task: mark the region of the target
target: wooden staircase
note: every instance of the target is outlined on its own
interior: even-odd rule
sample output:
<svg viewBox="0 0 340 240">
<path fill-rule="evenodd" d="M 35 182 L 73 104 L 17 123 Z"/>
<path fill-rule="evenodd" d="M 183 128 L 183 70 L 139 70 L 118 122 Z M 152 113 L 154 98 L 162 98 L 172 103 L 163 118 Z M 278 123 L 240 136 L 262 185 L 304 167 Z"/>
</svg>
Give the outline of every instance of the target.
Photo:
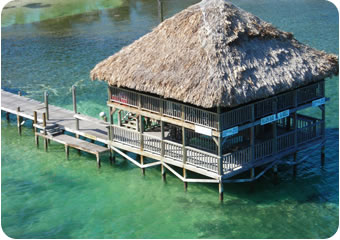
<svg viewBox="0 0 340 240">
<path fill-rule="evenodd" d="M 127 128 L 130 129 L 137 131 L 138 131 L 137 118 L 136 114 L 131 113 L 127 113 L 122 120 L 122 126 Z"/>
</svg>

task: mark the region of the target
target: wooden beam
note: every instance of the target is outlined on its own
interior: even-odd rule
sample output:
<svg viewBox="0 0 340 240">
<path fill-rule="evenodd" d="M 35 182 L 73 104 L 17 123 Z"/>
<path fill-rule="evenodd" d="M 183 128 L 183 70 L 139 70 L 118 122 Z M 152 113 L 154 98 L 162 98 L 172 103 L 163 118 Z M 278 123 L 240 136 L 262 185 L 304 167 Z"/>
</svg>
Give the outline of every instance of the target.
<svg viewBox="0 0 340 240">
<path fill-rule="evenodd" d="M 34 118 L 33 119 L 34 132 L 36 133 L 37 132 L 37 128 L 35 127 L 37 124 L 38 123 L 37 118 L 37 111 L 34 111 L 33 114 Z M 37 148 L 39 145 L 39 139 L 37 135 L 35 133 L 35 141 Z"/>
<path fill-rule="evenodd" d="M 17 121 L 18 133 L 21 137 L 22 133 L 21 120 L 20 111 L 20 107 L 17 107 Z"/>
<path fill-rule="evenodd" d="M 49 120 L 49 109 L 48 96 L 48 92 L 46 91 L 44 91 L 44 103 L 45 107 L 46 115 L 47 120 Z"/>
<path fill-rule="evenodd" d="M 46 114 L 44 111 L 43 116 L 43 124 L 44 130 L 43 130 L 45 137 L 46 135 Z M 44 138 L 44 149 L 47 153 L 48 149 L 48 143 L 47 138 Z"/>
</svg>

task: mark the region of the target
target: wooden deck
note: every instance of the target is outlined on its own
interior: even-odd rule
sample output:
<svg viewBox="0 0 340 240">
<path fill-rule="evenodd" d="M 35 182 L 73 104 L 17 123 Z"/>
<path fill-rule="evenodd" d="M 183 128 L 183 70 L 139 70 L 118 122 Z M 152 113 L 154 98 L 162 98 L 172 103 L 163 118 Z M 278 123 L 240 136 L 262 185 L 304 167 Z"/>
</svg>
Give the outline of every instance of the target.
<svg viewBox="0 0 340 240">
<path fill-rule="evenodd" d="M 163 166 L 167 168 L 171 165 L 195 172 L 205 176 L 219 181 L 233 176 L 237 173 L 246 171 L 262 164 L 266 164 L 285 154 L 291 154 L 305 147 L 312 141 L 320 141 L 324 139 L 324 133 L 322 129 L 324 121 L 313 119 L 300 119 L 299 127 L 296 131 L 292 131 L 285 133 L 279 132 L 278 138 L 256 143 L 253 147 L 244 148 L 237 151 L 226 154 L 221 158 L 217 155 L 188 146 L 183 147 L 183 145 L 166 139 L 162 140 L 161 135 L 157 130 L 141 133 L 135 130 L 122 127 L 115 125 L 111 125 L 112 139 L 109 141 L 109 134 L 110 124 L 101 120 L 91 117 L 83 115 L 52 105 L 48 105 L 48 112 L 49 118 L 45 125 L 52 128 L 56 126 L 65 131 L 106 144 L 110 150 L 118 153 L 139 167 L 144 168 L 161 164 L 163 170 Z M 36 127 L 43 129 L 42 122 L 42 114 L 47 111 L 45 104 L 31 99 L 1 90 L 2 99 L 1 102 L 1 110 L 29 119 L 34 120 L 34 110 L 38 113 L 38 123 Z M 39 133 L 36 135 L 61 143 L 65 145 L 96 154 L 105 150 L 101 147 L 95 151 L 91 151 L 96 146 L 78 139 L 70 139 L 70 136 L 64 135 L 50 137 Z M 157 162 L 149 164 L 140 163 L 124 154 L 121 150 L 129 151 L 144 157 L 149 157 Z M 219 165 L 222 166 L 222 174 L 219 174 Z M 191 179 L 184 178 L 187 183 Z M 16 111 L 20 106 L 20 112 Z M 183 155 L 186 155 L 185 162 Z"/>
</svg>

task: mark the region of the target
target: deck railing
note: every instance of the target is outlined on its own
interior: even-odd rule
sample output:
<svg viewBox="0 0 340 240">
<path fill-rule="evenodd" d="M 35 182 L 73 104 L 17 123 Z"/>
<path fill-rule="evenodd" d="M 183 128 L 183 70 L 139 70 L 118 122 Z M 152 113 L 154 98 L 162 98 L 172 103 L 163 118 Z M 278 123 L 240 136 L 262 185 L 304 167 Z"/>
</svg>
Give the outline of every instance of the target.
<svg viewBox="0 0 340 240">
<path fill-rule="evenodd" d="M 225 154 L 222 159 L 223 163 L 223 170 L 226 174 L 226 172 L 235 170 L 235 169 L 253 161 L 259 161 L 265 158 L 294 148 L 298 145 L 305 144 L 309 142 L 317 139 L 322 136 L 322 129 L 324 121 L 314 119 L 314 123 L 310 122 L 310 120 L 299 119 L 301 128 L 296 129 L 296 133 L 293 131 L 283 134 L 279 136 L 275 139 L 271 139 L 254 145 L 254 160 L 252 160 L 252 147 L 248 147 L 238 151 L 231 153 Z M 295 133 L 297 136 L 297 143 L 295 143 Z M 274 145 L 276 142 L 276 152 Z"/>
<path fill-rule="evenodd" d="M 181 161 L 182 163 L 183 157 L 183 149 L 181 144 L 176 143 L 165 140 L 164 141 L 164 147 L 165 151 L 164 152 L 164 156 L 177 161 Z"/>
<path fill-rule="evenodd" d="M 161 148 L 162 150 L 161 143 L 161 139 L 154 137 L 149 136 L 145 134 L 143 134 L 143 142 L 144 150 L 159 155 L 161 154 Z"/>
<path fill-rule="evenodd" d="M 111 87 L 111 101 L 135 107 L 140 107 L 145 110 L 152 112 L 159 113 L 166 116 L 182 120 L 188 122 L 204 126 L 218 130 L 218 129 L 223 130 L 252 121 L 252 108 L 254 108 L 254 118 L 257 119 L 294 107 L 295 94 L 296 94 L 298 106 L 322 97 L 324 97 L 324 81 L 322 81 L 285 93 L 281 94 L 244 106 L 229 110 L 229 111 L 222 113 L 220 117 L 216 112 L 201 108 L 186 105 L 181 103 L 152 96 L 129 90 L 113 87 Z M 276 110 L 274 107 L 274 102 L 276 102 Z M 220 119 L 220 127 L 218 125 Z"/>
<path fill-rule="evenodd" d="M 186 147 L 187 155 L 187 163 L 191 165 L 211 171 L 217 173 L 218 171 L 218 163 L 219 157 L 216 155 L 212 154 L 189 147 Z"/>
</svg>

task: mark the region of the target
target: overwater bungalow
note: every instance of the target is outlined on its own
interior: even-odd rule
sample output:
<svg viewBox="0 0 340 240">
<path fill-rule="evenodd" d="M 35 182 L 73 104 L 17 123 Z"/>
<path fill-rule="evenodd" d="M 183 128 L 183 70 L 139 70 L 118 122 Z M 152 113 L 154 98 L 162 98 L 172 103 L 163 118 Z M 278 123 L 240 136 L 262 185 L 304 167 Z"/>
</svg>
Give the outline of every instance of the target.
<svg viewBox="0 0 340 240">
<path fill-rule="evenodd" d="M 106 81 L 108 85 L 108 106 L 110 110 L 110 139 L 112 146 L 139 154 L 143 163 L 143 157 L 148 157 L 161 162 L 163 175 L 165 167 L 182 180 L 186 187 L 188 182 L 215 182 L 219 184 L 220 199 L 223 199 L 223 182 L 242 181 L 235 176 L 249 170 L 249 177 L 243 181 L 255 180 L 267 170 L 272 168 L 276 170 L 279 163 L 284 163 L 283 157 L 293 155 L 295 161 L 297 152 L 312 146 L 319 146 L 324 159 L 325 121 L 325 102 L 329 101 L 325 94 L 325 79 L 338 73 L 338 60 L 337 56 L 320 51 L 306 45 L 295 39 L 292 33 L 279 30 L 270 24 L 228 2 L 221 0 L 209 0 L 193 5 L 161 23 L 149 33 L 96 65 L 91 72 L 91 78 Z M 300 110 L 314 107 L 319 109 L 319 117 L 299 113 Z M 206 176 L 201 179 L 191 179 L 187 177 L 187 170 Z M 183 175 L 174 170 L 173 165 L 183 169 Z M 118 116 L 118 124 L 112 123 L 115 112 Z M 293 166 L 298 162 L 290 161 Z"/>
</svg>

